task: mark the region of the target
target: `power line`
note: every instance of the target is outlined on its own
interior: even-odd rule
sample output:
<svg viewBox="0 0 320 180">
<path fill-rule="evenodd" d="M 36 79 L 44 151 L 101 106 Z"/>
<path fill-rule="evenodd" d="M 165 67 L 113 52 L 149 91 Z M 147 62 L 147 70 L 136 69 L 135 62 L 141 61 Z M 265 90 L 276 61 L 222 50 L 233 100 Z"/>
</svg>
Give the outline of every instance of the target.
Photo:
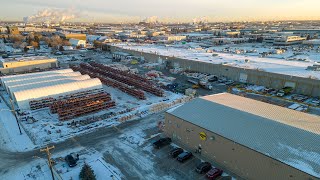
<svg viewBox="0 0 320 180">
<path fill-rule="evenodd" d="M 46 148 L 42 149 L 40 149 L 40 152 L 46 152 L 47 156 L 48 164 L 51 172 L 52 178 L 54 180 L 55 180 L 53 172 L 52 162 L 53 163 L 51 159 L 51 155 L 50 150 L 55 148 L 55 146 L 48 147 L 48 145 Z"/>
</svg>

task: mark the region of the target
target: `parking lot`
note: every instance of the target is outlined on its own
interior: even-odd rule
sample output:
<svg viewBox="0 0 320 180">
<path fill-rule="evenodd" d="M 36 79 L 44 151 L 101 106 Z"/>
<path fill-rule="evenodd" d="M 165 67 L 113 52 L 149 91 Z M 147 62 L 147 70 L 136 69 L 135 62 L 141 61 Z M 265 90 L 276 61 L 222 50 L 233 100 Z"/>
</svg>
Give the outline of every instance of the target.
<svg viewBox="0 0 320 180">
<path fill-rule="evenodd" d="M 153 152 L 156 157 L 155 159 L 159 168 L 163 168 L 165 171 L 172 172 L 169 174 L 175 174 L 178 176 L 182 176 L 188 179 L 206 179 L 205 174 L 198 174 L 195 170 L 196 167 L 201 161 L 194 156 L 182 163 L 176 160 L 176 158 L 169 157 L 169 153 L 174 147 L 170 145 L 164 147 L 160 149 L 155 149 Z"/>
<path fill-rule="evenodd" d="M 182 163 L 169 156 L 169 153 L 176 145 L 172 143 L 156 150 L 151 144 L 164 135 L 159 131 L 158 127 L 150 126 L 150 124 L 145 127 L 135 127 L 134 130 L 137 135 L 131 135 L 131 133 L 124 132 L 121 137 L 108 141 L 108 144 L 100 145 L 99 144 L 97 150 L 103 152 L 104 159 L 109 163 L 120 169 L 123 175 L 124 179 L 128 179 L 132 180 L 139 179 L 172 179 L 201 180 L 207 179 L 206 174 L 199 174 L 195 171 L 196 167 L 201 161 L 196 154 L 189 159 Z M 227 177 L 226 172 L 222 175 L 225 176 L 216 179 L 231 179 L 231 177 Z M 141 141 L 139 136 L 143 133 L 145 138 Z M 122 132 L 120 128 L 118 132 Z"/>
</svg>

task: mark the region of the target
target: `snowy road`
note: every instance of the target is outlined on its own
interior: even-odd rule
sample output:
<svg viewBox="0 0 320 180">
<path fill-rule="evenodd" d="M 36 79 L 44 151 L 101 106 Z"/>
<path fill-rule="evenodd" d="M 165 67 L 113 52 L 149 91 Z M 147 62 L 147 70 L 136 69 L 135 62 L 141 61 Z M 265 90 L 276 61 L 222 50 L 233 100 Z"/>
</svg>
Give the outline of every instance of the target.
<svg viewBox="0 0 320 180">
<path fill-rule="evenodd" d="M 121 133 L 115 128 L 101 128 L 94 132 L 69 139 L 61 143 L 53 144 L 56 148 L 52 152 L 52 154 L 75 148 L 80 146 L 85 147 L 91 148 L 96 146 L 95 145 L 102 142 L 115 137 L 115 135 L 120 135 Z M 5 173 L 10 171 L 11 169 L 16 168 L 29 162 L 35 159 L 35 157 L 46 158 L 46 156 L 37 149 L 25 152 L 11 152 L 7 150 L 0 148 L 0 176 Z M 130 121 L 122 124 L 117 127 L 125 130 L 137 125 L 141 121 L 148 121 L 148 117 L 141 120 Z"/>
</svg>

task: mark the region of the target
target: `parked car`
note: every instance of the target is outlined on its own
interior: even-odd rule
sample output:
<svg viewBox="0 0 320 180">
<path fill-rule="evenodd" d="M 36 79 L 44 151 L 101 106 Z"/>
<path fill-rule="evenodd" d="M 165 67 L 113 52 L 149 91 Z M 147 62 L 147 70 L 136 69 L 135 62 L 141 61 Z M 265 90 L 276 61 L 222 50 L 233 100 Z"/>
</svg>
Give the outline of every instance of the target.
<svg viewBox="0 0 320 180">
<path fill-rule="evenodd" d="M 174 148 L 174 149 L 170 151 L 169 155 L 174 158 L 176 158 L 179 154 L 183 153 L 183 149 L 181 148 Z"/>
<path fill-rule="evenodd" d="M 77 165 L 77 161 L 79 160 L 79 156 L 77 154 L 76 158 L 73 154 L 70 154 L 66 156 L 65 159 L 65 160 L 69 166 L 69 167 L 73 167 Z"/>
<path fill-rule="evenodd" d="M 158 149 L 166 145 L 168 145 L 172 142 L 171 139 L 172 138 L 162 138 L 153 143 L 154 148 L 157 148 Z"/>
<path fill-rule="evenodd" d="M 212 180 L 217 178 L 218 177 L 222 175 L 223 172 L 224 171 L 218 168 L 212 168 L 211 170 L 206 173 L 207 177 Z"/>
<path fill-rule="evenodd" d="M 211 168 L 212 170 L 212 167 L 210 163 L 208 162 L 202 162 L 196 167 L 196 171 L 200 174 L 208 172 Z"/>
<path fill-rule="evenodd" d="M 229 80 L 224 83 L 227 85 L 232 85 L 234 82 L 235 81 Z"/>
<path fill-rule="evenodd" d="M 54 55 L 63 55 L 63 53 L 59 51 L 54 53 L 56 54 Z"/>
<path fill-rule="evenodd" d="M 184 152 L 180 154 L 179 154 L 177 158 L 177 159 L 179 162 L 183 162 L 191 158 L 193 155 L 191 152 Z"/>
</svg>

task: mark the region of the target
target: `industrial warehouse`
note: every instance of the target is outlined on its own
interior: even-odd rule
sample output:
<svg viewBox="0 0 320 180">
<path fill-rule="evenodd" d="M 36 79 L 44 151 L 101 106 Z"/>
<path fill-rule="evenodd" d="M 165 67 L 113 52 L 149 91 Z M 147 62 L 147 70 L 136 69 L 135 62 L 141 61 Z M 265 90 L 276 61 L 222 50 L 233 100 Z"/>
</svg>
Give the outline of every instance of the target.
<svg viewBox="0 0 320 180">
<path fill-rule="evenodd" d="M 78 76 L 72 76 L 72 73 L 67 74 L 63 74 L 63 72 L 72 72 L 71 68 L 66 70 L 55 71 L 51 71 L 40 73 L 36 73 L 24 75 L 14 76 L 9 76 L 1 78 L 2 83 L 6 88 L 8 93 L 11 97 L 17 104 L 20 109 L 30 109 L 29 102 L 32 100 L 38 100 L 43 99 L 49 97 L 56 97 L 61 96 L 66 94 L 70 94 L 82 91 L 90 90 L 95 89 L 102 88 L 101 82 L 97 79 L 90 79 L 90 77 L 86 75 L 81 75 L 79 72 Z M 42 77 L 47 74 L 51 74 L 53 76 Z M 59 76 L 63 76 L 63 78 L 59 78 Z"/>
<path fill-rule="evenodd" d="M 25 73 L 29 72 L 40 71 L 49 69 L 53 69 L 58 67 L 58 63 L 57 59 L 53 58 L 49 58 L 44 56 L 34 56 L 30 57 L 26 57 L 10 58 L 0 59 L 0 70 L 1 74 L 6 74 Z"/>
<path fill-rule="evenodd" d="M 81 133 L 85 132 L 93 127 L 103 127 L 112 124 L 118 124 L 134 118 L 139 118 L 145 114 L 157 112 L 188 100 L 185 96 L 162 90 L 156 84 L 142 76 L 118 69 L 115 67 L 93 62 L 70 66 L 70 68 L 39 72 L 4 76 L 0 78 L 3 91 L 1 95 L 8 107 L 16 109 L 21 124 L 35 144 L 41 144 L 45 141 L 51 140 L 58 141 L 62 141 L 70 135 L 70 130 L 74 133 Z"/>
<path fill-rule="evenodd" d="M 182 48 L 177 48 L 168 46 L 136 44 L 133 43 L 132 45 L 124 44 L 105 45 L 104 49 L 115 53 L 119 51 L 123 53 L 127 53 L 153 63 L 158 63 L 165 64 L 171 68 L 176 69 L 182 68 L 184 70 L 213 74 L 218 76 L 222 76 L 237 82 L 259 85 L 271 88 L 280 89 L 288 86 L 293 88 L 295 93 L 298 93 L 311 96 L 320 96 L 320 77 L 318 71 L 309 70 L 317 67 L 311 62 L 295 62 L 279 59 L 264 58 L 243 56 L 244 55 L 217 53 L 199 52 Z"/>
<path fill-rule="evenodd" d="M 311 115 L 239 96 L 226 93 L 211 95 L 198 98 L 168 111 L 165 116 L 165 132 L 168 137 L 171 137 L 174 142 L 184 147 L 197 154 L 201 157 L 214 162 L 246 179 L 289 179 L 306 180 L 317 179 L 320 175 L 320 149 L 319 142 L 320 126 L 316 122 L 320 121 L 318 116 Z"/>
</svg>

